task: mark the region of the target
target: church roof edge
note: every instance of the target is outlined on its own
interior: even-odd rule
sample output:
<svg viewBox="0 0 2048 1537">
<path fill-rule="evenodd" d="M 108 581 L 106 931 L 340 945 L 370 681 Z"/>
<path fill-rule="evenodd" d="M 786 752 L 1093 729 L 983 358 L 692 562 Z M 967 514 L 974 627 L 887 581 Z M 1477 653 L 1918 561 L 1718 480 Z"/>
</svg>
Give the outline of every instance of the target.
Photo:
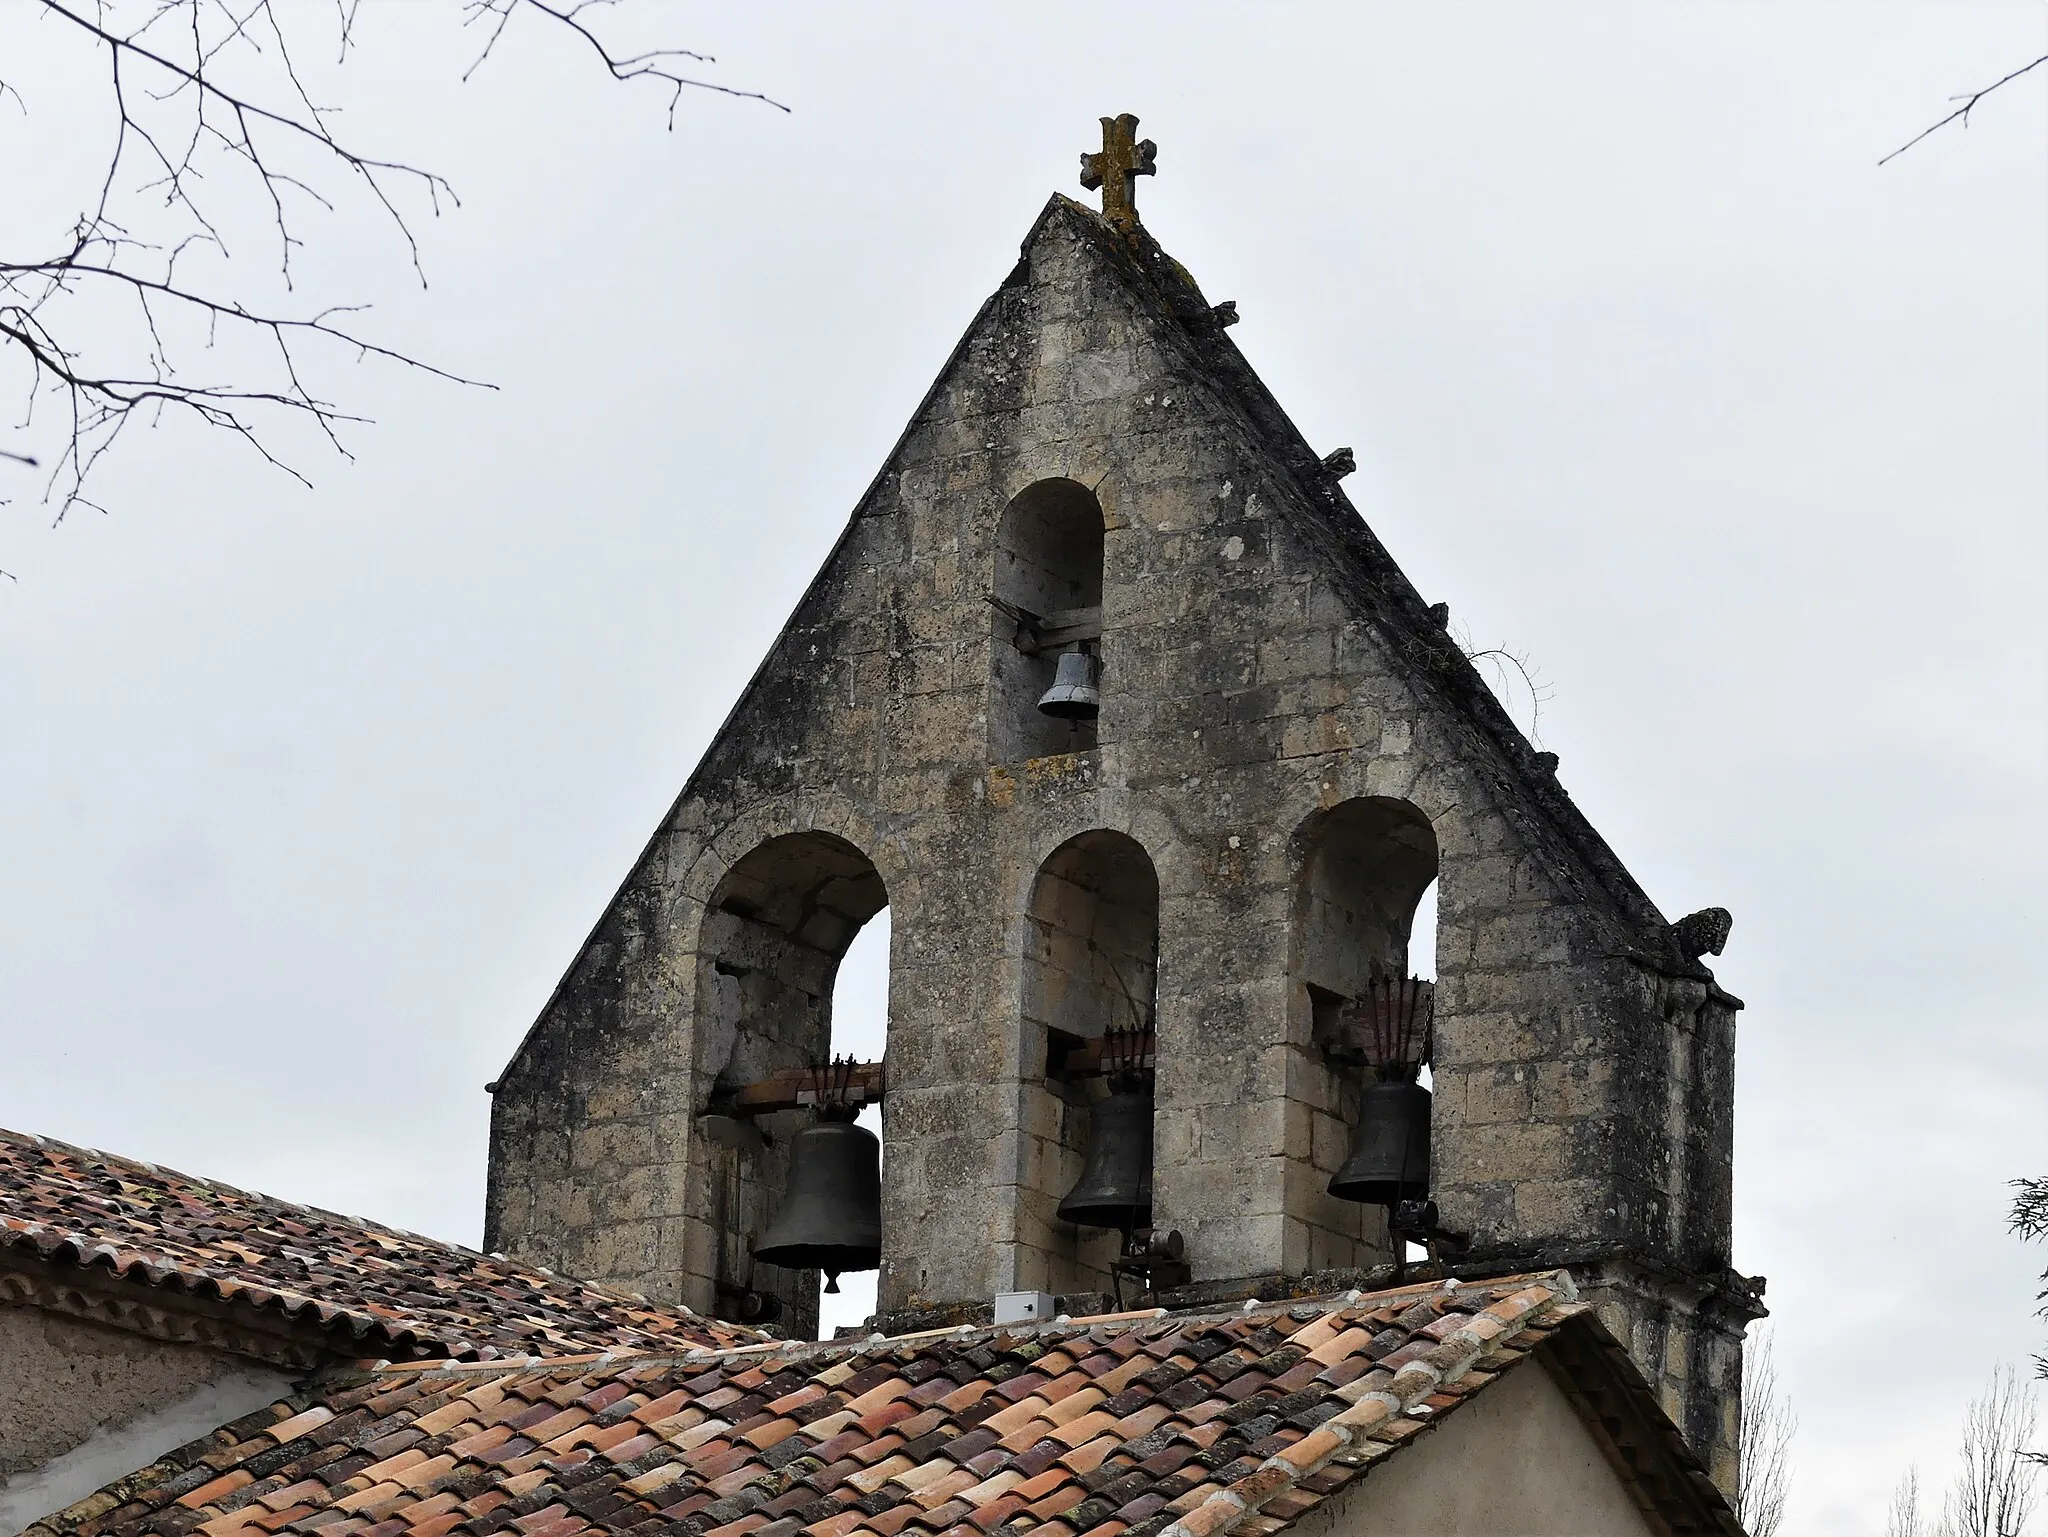
<svg viewBox="0 0 2048 1537">
<path fill-rule="evenodd" d="M 457 1366 L 420 1362 L 326 1380 L 158 1461 L 29 1529 L 29 1536 L 178 1533 L 197 1525 L 212 1537 L 327 1521 L 610 1533 L 652 1527 L 708 1537 L 887 1537 L 913 1526 L 934 1534 L 1031 1530 L 1046 1537 L 1128 1532 L 1143 1537 L 1271 1537 L 1448 1419 L 1505 1373 L 1538 1359 L 1599 1437 L 1608 1420 L 1624 1427 L 1628 1451 L 1616 1470 L 1663 1531 L 1740 1537 L 1733 1515 L 1640 1376 L 1562 1271 L 1463 1286 L 1443 1283 L 1196 1315 L 1138 1315 L 668 1355 L 621 1353 Z M 330 1464 L 358 1474 L 339 1484 L 312 1475 Z"/>
<path fill-rule="evenodd" d="M 0 1298 L 76 1312 L 126 1328 L 139 1322 L 122 1307 L 94 1306 L 94 1298 L 200 1303 L 227 1308 L 266 1334 L 285 1329 L 329 1359 L 438 1352 L 486 1356 L 591 1343 L 688 1346 L 750 1339 L 753 1331 L 495 1255 L 45 1137 L 0 1130 Z M 90 1277 L 91 1299 L 74 1283 Z"/>
</svg>

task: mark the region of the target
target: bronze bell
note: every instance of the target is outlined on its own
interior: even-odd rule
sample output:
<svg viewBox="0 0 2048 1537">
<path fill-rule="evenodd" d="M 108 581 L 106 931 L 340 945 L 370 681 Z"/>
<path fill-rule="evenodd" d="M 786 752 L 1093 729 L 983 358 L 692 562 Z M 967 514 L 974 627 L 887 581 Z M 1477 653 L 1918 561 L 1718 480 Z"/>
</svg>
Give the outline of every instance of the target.
<svg viewBox="0 0 2048 1537">
<path fill-rule="evenodd" d="M 1082 1226 L 1128 1230 L 1150 1226 L 1152 1218 L 1152 1140 L 1154 1097 L 1150 1084 L 1118 1090 L 1093 1105 L 1091 1133 L 1083 1173 L 1056 1210 L 1059 1218 Z"/>
<path fill-rule="evenodd" d="M 1053 717 L 1078 721 L 1098 718 L 1100 706 L 1096 658 L 1082 645 L 1078 644 L 1058 657 L 1055 681 L 1038 702 L 1038 711 Z"/>
<path fill-rule="evenodd" d="M 838 1274 L 880 1267 L 880 1141 L 873 1133 L 849 1121 L 824 1120 L 799 1131 L 791 1141 L 787 1190 L 775 1219 L 754 1247 L 754 1257 L 766 1264 L 794 1270 L 817 1268 L 826 1274 L 825 1292 L 838 1293 Z"/>
<path fill-rule="evenodd" d="M 1431 1094 L 1417 1083 L 1397 1080 L 1369 1082 L 1362 1091 L 1360 1113 L 1349 1158 L 1327 1186 L 1331 1195 L 1354 1202 L 1392 1206 L 1401 1201 L 1420 1200 L 1428 1194 L 1429 1175 Z"/>
</svg>

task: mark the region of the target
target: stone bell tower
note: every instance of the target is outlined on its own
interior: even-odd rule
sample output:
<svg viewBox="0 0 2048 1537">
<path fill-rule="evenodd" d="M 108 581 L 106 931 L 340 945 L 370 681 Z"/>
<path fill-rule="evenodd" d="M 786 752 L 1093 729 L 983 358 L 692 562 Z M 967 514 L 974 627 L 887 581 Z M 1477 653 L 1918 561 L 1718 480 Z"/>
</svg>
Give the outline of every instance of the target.
<svg viewBox="0 0 2048 1537">
<path fill-rule="evenodd" d="M 1669 925 L 1559 785 L 1556 758 L 1534 751 L 1338 487 L 1352 456 L 1311 450 L 1226 335 L 1236 307 L 1211 304 L 1139 222 L 1134 188 L 1155 159 L 1124 116 L 1083 164 L 1103 212 L 1054 195 L 941 372 L 768 655 L 495 1088 L 486 1242 L 527 1259 L 713 1310 L 772 1295 L 792 1333 L 815 1326 L 816 1276 L 761 1265 L 751 1251 L 783 1196 L 804 1068 L 829 1052 L 832 977 L 855 932 L 886 905 L 892 916 L 887 1059 L 854 1075 L 883 1105 L 880 1309 L 966 1317 L 1000 1291 L 1108 1292 L 1119 1238 L 1057 1215 L 1082 1170 L 1112 1031 L 1144 1034 L 1151 1070 L 1154 1221 L 1185 1235 L 1189 1298 L 1283 1294 L 1388 1263 L 1386 1212 L 1329 1195 L 1359 1108 L 1360 1075 L 1319 1046 L 1318 1013 L 1408 972 L 1409 924 L 1426 889 L 1440 883 L 1431 1194 L 1471 1273 L 1568 1263 L 1719 1477 L 1731 1477 L 1741 1329 L 1761 1309 L 1730 1265 L 1733 1000 L 1700 960 L 1726 932 L 1710 916 Z M 1047 715 L 1038 704 L 1077 651 L 1100 692 L 1094 719 Z"/>
</svg>

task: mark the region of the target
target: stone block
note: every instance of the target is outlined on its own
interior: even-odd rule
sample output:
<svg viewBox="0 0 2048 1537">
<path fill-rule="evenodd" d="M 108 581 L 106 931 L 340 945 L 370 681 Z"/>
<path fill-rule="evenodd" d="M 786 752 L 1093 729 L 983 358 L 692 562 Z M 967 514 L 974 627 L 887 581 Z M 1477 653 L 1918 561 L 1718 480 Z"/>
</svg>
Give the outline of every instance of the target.
<svg viewBox="0 0 2048 1537">
<path fill-rule="evenodd" d="M 1527 1120 L 1532 1118 L 1537 1074 L 1547 1065 L 1497 1064 L 1470 1068 L 1445 1068 L 1436 1078 L 1436 1091 L 1445 1113 L 1461 1126 L 1476 1126 Z"/>
<path fill-rule="evenodd" d="M 1312 716 L 1287 718 L 1283 724 L 1279 753 L 1282 758 L 1292 759 L 1337 753 L 1348 753 L 1370 744 L 1372 737 L 1369 724 L 1364 729 L 1344 714 L 1334 711 Z"/>
<path fill-rule="evenodd" d="M 1614 1109 L 1615 1071 L 1612 1061 L 1595 1058 L 1579 1058 L 1574 1060 L 1543 1062 L 1535 1065 L 1531 1111 L 1547 1119 L 1573 1119 L 1605 1114 Z"/>
<path fill-rule="evenodd" d="M 1317 628 L 1289 634 L 1270 635 L 1259 642 L 1257 649 L 1257 676 L 1261 683 L 1275 684 L 1305 679 L 1327 678 L 1332 674 L 1335 645 L 1333 631 Z"/>
<path fill-rule="evenodd" d="M 1314 1112 L 1311 1116 L 1311 1147 L 1308 1161 L 1320 1177 L 1334 1174 L 1347 1160 L 1355 1131 L 1353 1126 L 1333 1115 Z"/>
<path fill-rule="evenodd" d="M 1339 1113 L 1341 1095 L 1338 1070 L 1333 1070 L 1314 1047 L 1290 1047 L 1276 1058 L 1283 1074 L 1282 1091 L 1287 1099 L 1326 1114 L 1335 1115 Z"/>
<path fill-rule="evenodd" d="M 1529 1121 L 1458 1127 L 1454 1137 L 1449 1126 L 1437 1126 L 1433 1140 L 1432 1171 L 1450 1184 L 1496 1181 L 1553 1181 L 1567 1179 L 1571 1173 L 1571 1143 L 1565 1128 L 1557 1125 Z"/>
<path fill-rule="evenodd" d="M 1446 1018 L 1440 1010 L 1436 1030 L 1438 1059 L 1452 1066 L 1507 1063 L 1531 1063 L 1548 1055 L 1552 1048 L 1547 1032 L 1535 1021 L 1519 1015 L 1503 1014 L 1457 1013 Z"/>
<path fill-rule="evenodd" d="M 1564 915 L 1546 907 L 1493 915 L 1477 926 L 1471 964 L 1483 968 L 1562 966 L 1572 960 L 1572 929 Z"/>
<path fill-rule="evenodd" d="M 1612 1196 L 1598 1181 L 1587 1179 L 1553 1179 L 1531 1178 L 1513 1183 L 1514 1227 L 1519 1233 L 1540 1239 L 1572 1239 L 1596 1237 L 1612 1228 L 1612 1221 L 1604 1216 L 1605 1204 Z"/>
<path fill-rule="evenodd" d="M 571 1272 L 594 1280 L 632 1287 L 635 1279 L 661 1273 L 673 1267 L 675 1257 L 664 1255 L 660 1241 L 661 1228 L 655 1221 L 616 1221 L 599 1228 L 585 1230 L 580 1236 L 577 1270 Z"/>
<path fill-rule="evenodd" d="M 630 1120 L 608 1121 L 579 1127 L 570 1135 L 571 1160 L 574 1167 L 588 1178 L 615 1177 L 626 1169 L 654 1164 L 663 1156 L 654 1139 L 652 1118 L 637 1118 Z"/>
</svg>

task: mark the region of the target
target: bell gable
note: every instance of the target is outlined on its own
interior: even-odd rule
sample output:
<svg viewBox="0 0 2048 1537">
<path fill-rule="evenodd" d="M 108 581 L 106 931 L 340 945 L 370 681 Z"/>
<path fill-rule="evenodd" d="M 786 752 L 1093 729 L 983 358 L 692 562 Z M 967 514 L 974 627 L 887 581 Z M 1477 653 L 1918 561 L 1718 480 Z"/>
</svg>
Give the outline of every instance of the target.
<svg viewBox="0 0 2048 1537">
<path fill-rule="evenodd" d="M 802 1082 L 831 1052 L 831 981 L 855 931 L 886 904 L 892 929 L 887 1053 L 860 1080 L 882 1103 L 879 1308 L 897 1323 L 976 1316 L 997 1292 L 1048 1292 L 1082 1311 L 1132 1296 L 1377 1272 L 1403 1260 L 1380 1182 L 1337 1180 L 1355 1151 L 1371 1076 L 1330 1044 L 1330 1018 L 1416 969 L 1409 934 L 1423 892 L 1439 888 L 1425 1220 L 1439 1260 L 1480 1268 L 1572 1258 L 1617 1299 L 1616 1329 L 1673 1390 L 1700 1446 L 1720 1445 L 1747 1295 L 1727 1271 L 1735 1008 L 1582 815 L 1340 490 L 1346 454 L 1317 455 L 1225 334 L 1235 309 L 1211 304 L 1122 202 L 1115 220 L 1055 195 L 1031 229 L 1015 267 L 974 319 L 669 814 L 495 1088 L 487 1243 L 553 1266 L 802 1333 L 814 1327 L 817 1277 L 764 1262 L 760 1243 L 799 1176 L 791 1151 L 826 1097 Z M 1090 1222 L 1068 1198 L 1103 1169 L 1107 1127 L 1148 1122 L 1151 1179 L 1140 1203 L 1137 1143 Z M 1105 177 L 1154 163 L 1119 120 L 1106 120 Z M 1145 1249 L 1138 1211 L 1178 1247 Z"/>
</svg>

